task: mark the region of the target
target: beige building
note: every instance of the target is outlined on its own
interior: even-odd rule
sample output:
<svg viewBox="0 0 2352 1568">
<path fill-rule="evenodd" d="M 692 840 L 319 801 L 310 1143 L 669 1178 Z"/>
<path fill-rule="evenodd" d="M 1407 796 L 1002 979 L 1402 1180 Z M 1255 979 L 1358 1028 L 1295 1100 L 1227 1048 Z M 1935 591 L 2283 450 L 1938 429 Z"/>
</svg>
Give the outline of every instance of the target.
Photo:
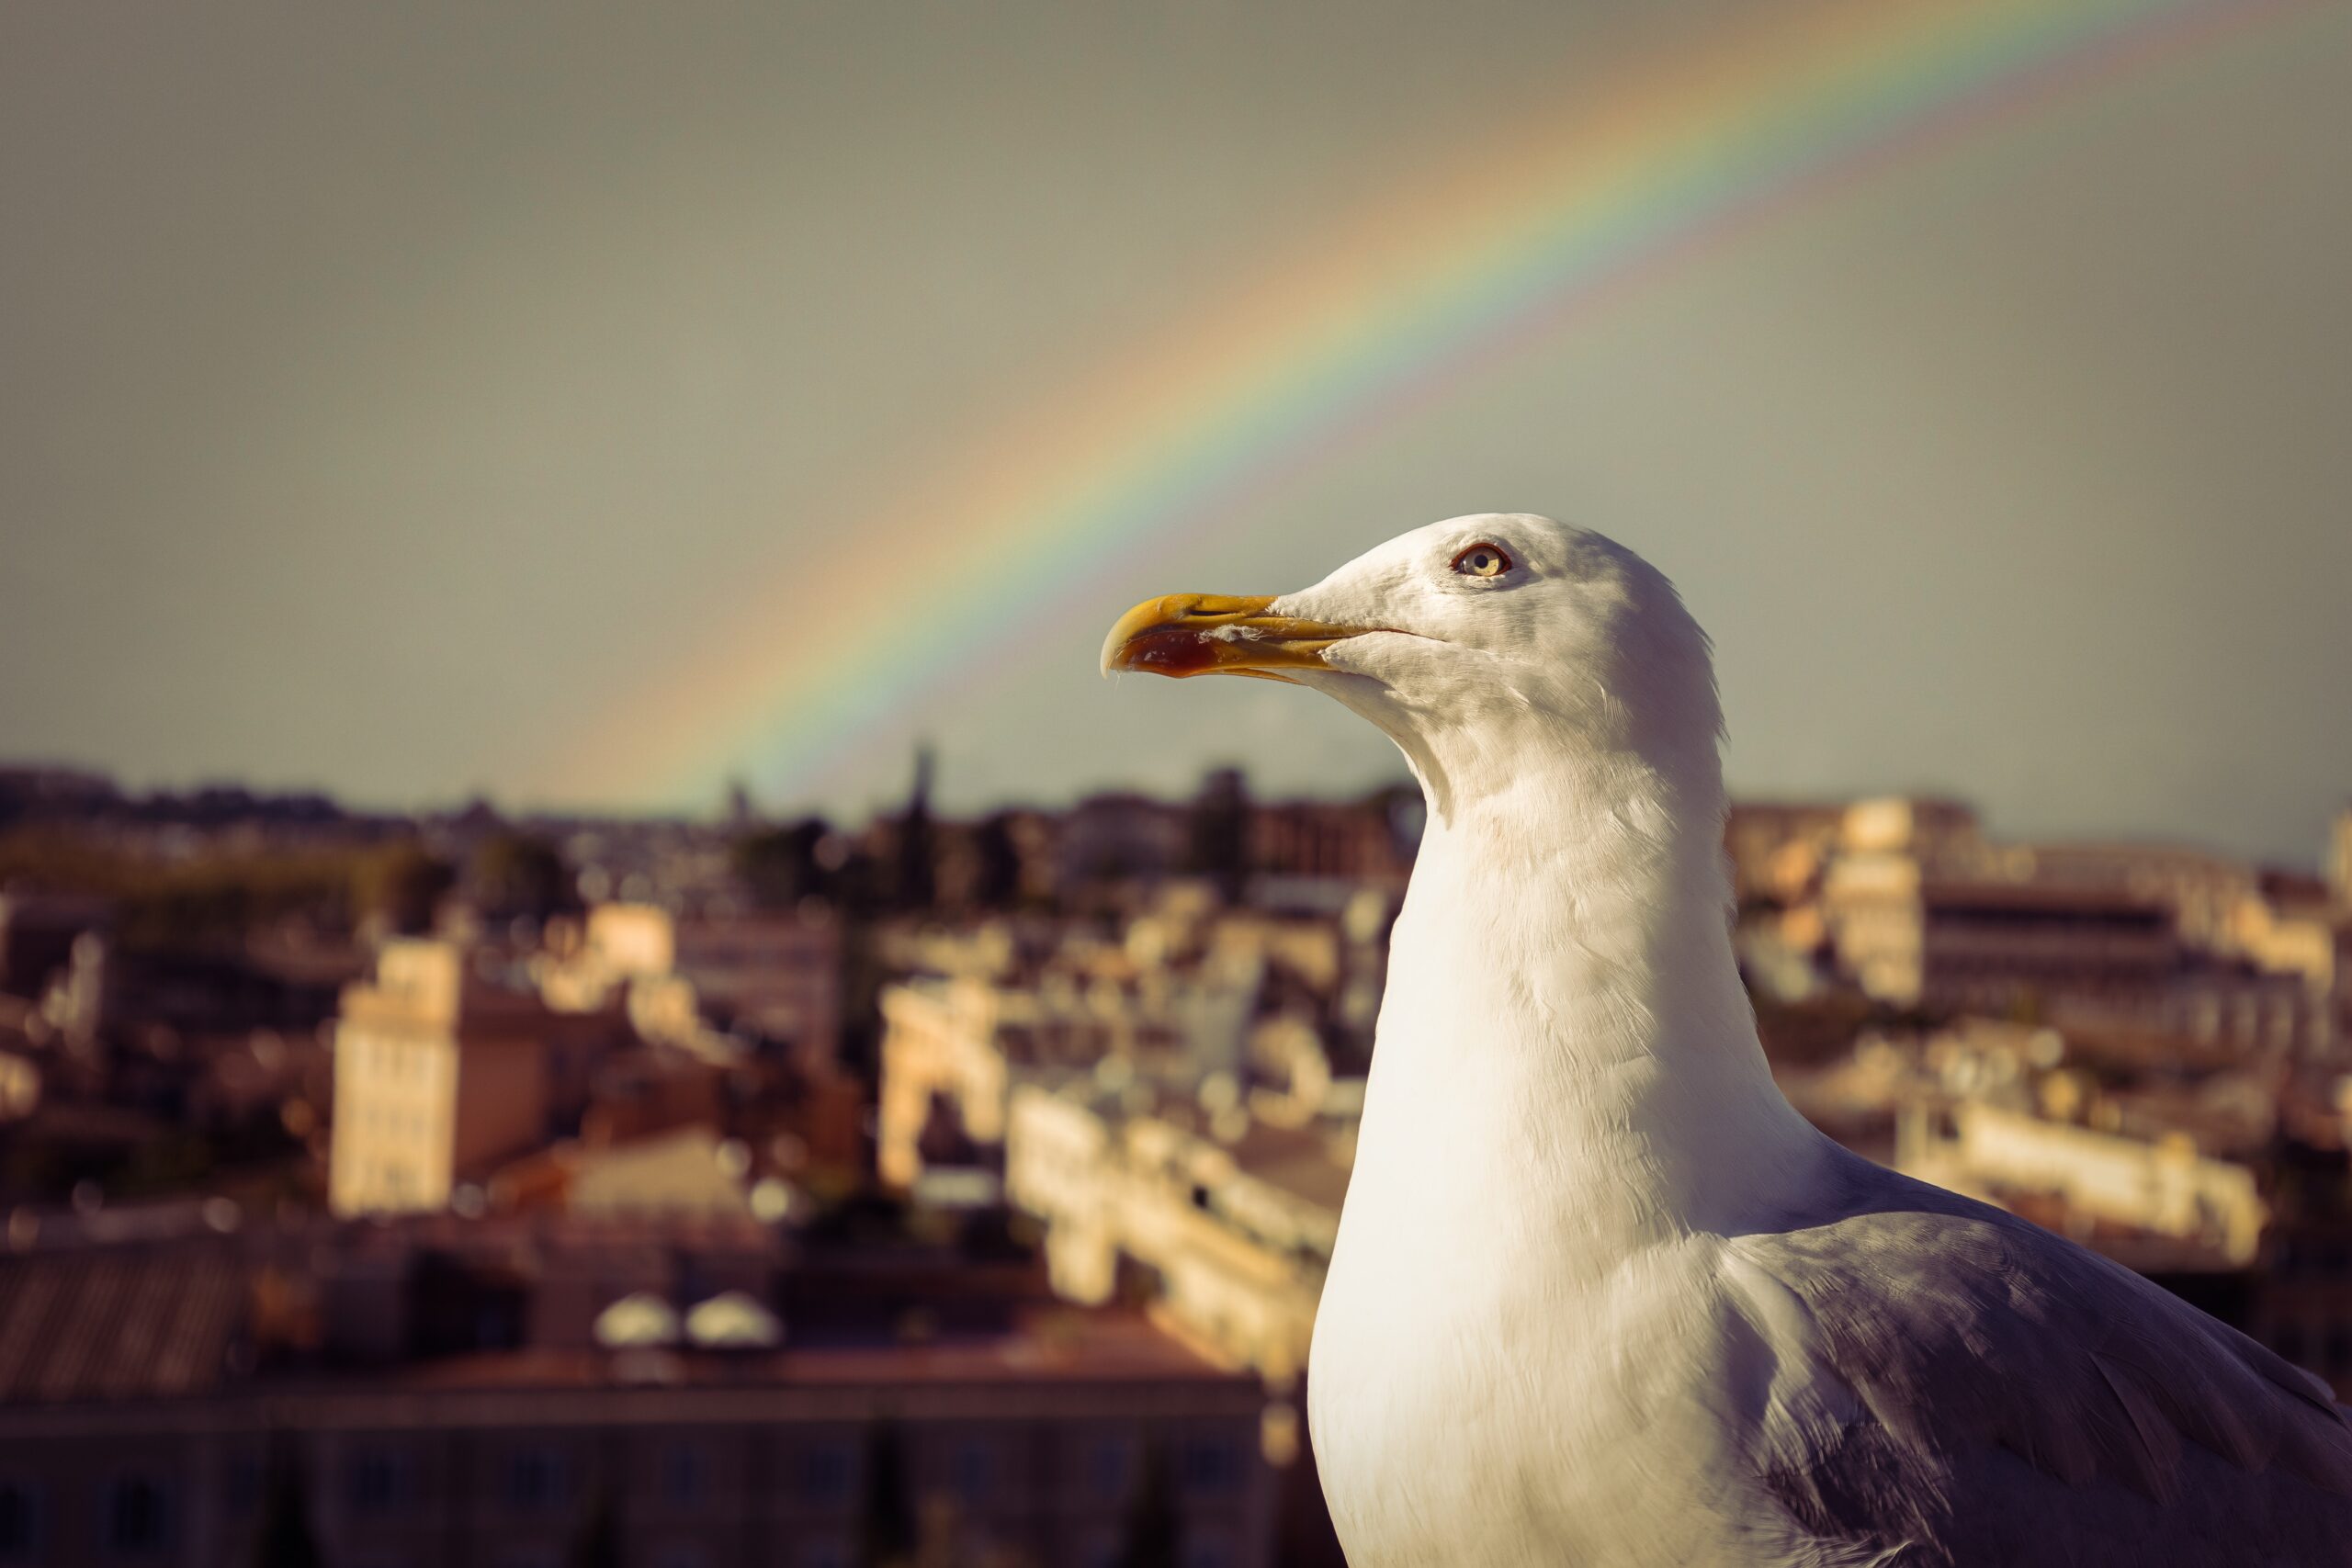
<svg viewBox="0 0 2352 1568">
<path fill-rule="evenodd" d="M 2207 950 L 2228 951 L 2238 908 L 2259 892 L 2260 875 L 2250 863 L 2230 856 L 2177 846 L 2123 843 L 2037 843 L 2002 846 L 1996 858 L 2001 873 L 2009 879 L 2078 889 L 2125 894 L 2161 905 L 2171 912 L 2177 932 L 2188 944 Z"/>
<path fill-rule="evenodd" d="M 2119 843 L 2008 843 L 1984 839 L 1973 816 L 1951 804 L 1895 798 L 1854 803 L 1807 879 L 1778 875 L 1770 889 L 1790 906 L 1769 929 L 1776 948 L 1826 966 L 1875 999 L 1899 1007 L 2044 1021 L 2074 1027 L 2166 1034 L 2235 1050 L 2324 1055 L 2344 1036 L 2352 994 L 2344 974 L 2352 947 L 2352 913 L 2329 905 L 2321 884 L 2265 873 L 2245 860 L 2175 846 Z"/>
<path fill-rule="evenodd" d="M 1281 1392 L 1300 1379 L 1349 1174 L 1361 1079 L 1337 1072 L 1328 1041 L 1346 1029 L 1361 981 L 1377 997 L 1377 969 L 1367 960 L 1393 907 L 1379 892 L 1344 886 L 1311 913 L 1223 909 L 1174 890 L 1129 919 L 1116 942 L 1073 929 L 1047 938 L 1000 927 L 988 941 L 932 938 L 904 956 L 937 972 L 885 988 L 877 1159 L 884 1181 L 921 1196 L 956 1176 L 958 1192 L 1001 1171 L 1004 1201 L 1043 1224 L 1047 1272 L 1058 1295 L 1086 1304 L 1142 1300 L 1159 1322 L 1228 1366 L 1250 1368 Z"/>
<path fill-rule="evenodd" d="M 879 999 L 884 1021 L 877 1126 L 876 1168 L 883 1183 L 902 1190 L 911 1189 L 923 1171 L 923 1137 L 940 1115 L 951 1117 L 962 1137 L 989 1149 L 1001 1149 L 1013 1067 L 1002 1031 L 1009 993 L 984 982 L 970 979 L 919 980 L 888 987 Z"/>
<path fill-rule="evenodd" d="M 1894 854 L 1908 857 L 1939 874 L 1951 874 L 1974 866 L 1981 861 L 1985 849 L 1980 819 L 1972 808 L 1959 802 L 1917 796 L 1886 796 L 1859 800 L 1846 807 L 1839 823 L 1838 846 L 1841 853 L 1851 855 Z"/>
<path fill-rule="evenodd" d="M 1832 863 L 1821 899 L 1821 916 L 1837 968 L 1869 996 L 1894 1006 L 2174 1037 L 2233 1051 L 2318 1054 L 2335 1040 L 2330 961 L 2338 937 L 2333 929 L 2306 921 L 2257 920 L 2241 905 L 2235 946 L 2216 950 L 2183 940 L 2172 908 L 2157 895 L 2117 886 L 1985 879 L 1957 881 L 1928 878 L 1917 862 L 1900 856 L 1860 856 Z"/>
<path fill-rule="evenodd" d="M 1844 857 L 1831 865 L 1823 893 L 1824 916 L 1838 964 L 1869 995 L 1895 1005 L 2005 1012 L 2030 997 L 2144 991 L 2157 987 L 2179 965 L 2181 952 L 2169 912 L 2154 900 L 2129 892 L 1989 880 L 1955 881 L 1932 876 L 1919 859 L 1893 854 Z"/>
<path fill-rule="evenodd" d="M 334 1029 L 334 1102 L 329 1161 L 329 1206 L 337 1215 L 441 1209 L 448 1204 L 458 1185 L 539 1146 L 585 1103 L 587 1077 L 610 1035 L 602 1017 L 554 1013 L 531 994 L 503 988 L 474 974 L 464 948 L 446 941 L 403 940 L 386 943 L 371 977 L 345 987 Z"/>
<path fill-rule="evenodd" d="M 914 975 L 882 990 L 877 1159 L 885 1181 L 910 1190 L 924 1168 L 926 1140 L 952 1164 L 994 1168 L 1002 1161 L 1011 1098 L 1024 1084 L 1053 1087 L 1104 1070 L 1184 1097 L 1220 1078 L 1266 1120 L 1299 1124 L 1319 1113 L 1334 1079 L 1360 1073 L 1356 1052 L 1367 1047 L 1385 962 L 1383 940 L 1396 906 L 1388 890 L 1316 879 L 1294 879 L 1283 887 L 1295 901 L 1271 908 L 1221 908 L 1202 884 L 1168 884 L 1113 937 L 1090 925 L 991 920 L 965 932 L 905 932 L 886 952 L 893 964 Z"/>
<path fill-rule="evenodd" d="M 1899 1121 L 1896 1168 L 1925 1181 L 2013 1206 L 2038 1197 L 2055 1201 L 2060 1229 L 2104 1225 L 2188 1244 L 2232 1268 L 2250 1268 L 2259 1252 L 2269 1213 L 2250 1167 L 2201 1155 L 2193 1138 L 2179 1131 L 2143 1140 L 1989 1104 L 1962 1103 L 1941 1114 L 1915 1107 Z"/>
<path fill-rule="evenodd" d="M 1180 1077 L 1197 1077 L 1202 1066 L 1186 1050 L 1187 1042 L 1156 1008 L 1106 978 L 1080 987 L 1063 976 L 1037 987 L 1005 987 L 974 977 L 913 979 L 886 987 L 879 999 L 883 1021 L 876 1158 L 878 1173 L 888 1185 L 910 1190 L 929 1161 L 925 1141 L 944 1138 L 978 1163 L 993 1166 L 1002 1159 L 1012 1095 L 1023 1082 L 1060 1083 L 1114 1058 L 1137 1070 L 1158 1068 Z M 1241 1036 L 1250 992 L 1238 988 L 1230 996 L 1229 1017 L 1214 1020 L 1205 1032 L 1232 1043 Z"/>
<path fill-rule="evenodd" d="M 539 964 L 539 985 L 549 1004 L 567 1010 L 597 1010 L 620 996 L 635 1028 L 647 1038 L 695 1048 L 719 1035 L 778 1045 L 805 1070 L 820 1071 L 832 1067 L 838 1053 L 841 957 L 839 930 L 830 914 L 683 914 L 657 905 L 613 902 L 595 905 L 588 913 L 574 951 Z"/>
<path fill-rule="evenodd" d="M 1105 1303 L 1122 1292 L 1124 1275 L 1139 1268 L 1159 1318 L 1230 1365 L 1250 1367 L 1279 1391 L 1304 1374 L 1316 1310 L 1336 1235 L 1353 1151 L 1343 1129 L 1271 1127 L 1235 1107 L 1206 1114 L 1180 1102 L 1130 1117 L 1121 1098 L 1029 1085 L 1012 1093 L 1007 1151 L 1006 1194 L 1011 1203 L 1045 1223 L 1049 1273 L 1058 1294 L 1081 1303 Z"/>
</svg>

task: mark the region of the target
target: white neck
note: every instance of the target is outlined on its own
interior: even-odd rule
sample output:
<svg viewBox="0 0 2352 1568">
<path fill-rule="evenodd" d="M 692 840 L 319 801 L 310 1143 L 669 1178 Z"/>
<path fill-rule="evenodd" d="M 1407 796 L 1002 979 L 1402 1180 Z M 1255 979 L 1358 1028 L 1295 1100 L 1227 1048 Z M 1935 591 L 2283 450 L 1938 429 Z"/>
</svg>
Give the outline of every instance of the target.
<svg viewBox="0 0 2352 1568">
<path fill-rule="evenodd" d="M 1679 786 L 1626 754 L 1575 757 L 1552 749 L 1536 766 L 1476 795 L 1461 790 L 1431 820 L 1396 931 L 1355 1179 L 1384 1210 L 1401 1204 L 1436 1224 L 1566 1227 L 1619 1246 L 1698 1229 L 1734 1231 L 1777 1209 L 1826 1146 L 1772 1085 L 1729 942 L 1729 892 L 1721 841 L 1724 799 L 1713 761 Z"/>
</svg>

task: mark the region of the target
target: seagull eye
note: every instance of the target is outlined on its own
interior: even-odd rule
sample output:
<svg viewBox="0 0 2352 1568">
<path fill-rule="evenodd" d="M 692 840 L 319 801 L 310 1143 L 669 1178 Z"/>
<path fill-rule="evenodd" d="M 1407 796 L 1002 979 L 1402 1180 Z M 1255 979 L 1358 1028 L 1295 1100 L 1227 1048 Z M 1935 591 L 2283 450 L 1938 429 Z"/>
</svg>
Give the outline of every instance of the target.
<svg viewBox="0 0 2352 1568">
<path fill-rule="evenodd" d="M 1477 578 L 1496 578 L 1511 570 L 1512 560 L 1502 548 L 1493 544 L 1482 542 L 1469 546 L 1458 553 L 1453 560 L 1452 567 L 1456 573 Z"/>
</svg>

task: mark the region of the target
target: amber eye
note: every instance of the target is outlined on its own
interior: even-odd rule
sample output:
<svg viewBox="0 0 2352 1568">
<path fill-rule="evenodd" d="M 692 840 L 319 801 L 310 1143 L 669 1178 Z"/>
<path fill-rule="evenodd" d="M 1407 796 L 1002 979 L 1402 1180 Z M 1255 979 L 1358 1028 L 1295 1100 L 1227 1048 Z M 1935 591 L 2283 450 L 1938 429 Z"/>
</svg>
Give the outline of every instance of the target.
<svg viewBox="0 0 2352 1568">
<path fill-rule="evenodd" d="M 1454 571 L 1464 575 L 1480 578 L 1496 578 L 1511 570 L 1512 562 L 1505 551 L 1494 544 L 1482 542 L 1469 546 L 1457 554 L 1452 564 Z"/>
</svg>

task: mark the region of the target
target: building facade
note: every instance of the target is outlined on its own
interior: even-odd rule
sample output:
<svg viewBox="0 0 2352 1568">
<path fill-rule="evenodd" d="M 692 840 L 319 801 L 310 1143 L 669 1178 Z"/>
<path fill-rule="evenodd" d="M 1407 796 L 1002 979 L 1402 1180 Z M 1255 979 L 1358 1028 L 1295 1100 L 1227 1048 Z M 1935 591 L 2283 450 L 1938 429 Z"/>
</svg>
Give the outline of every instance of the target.
<svg viewBox="0 0 2352 1568">
<path fill-rule="evenodd" d="M 334 1100 L 328 1168 L 329 1207 L 337 1215 L 435 1210 L 447 1206 L 458 1186 L 541 1145 L 585 1106 L 590 1072 L 610 1040 L 609 1021 L 599 1016 L 554 1012 L 531 994 L 494 985 L 472 972 L 466 949 L 453 942 L 402 939 L 384 945 L 372 977 L 345 987 L 334 1029 Z"/>
</svg>

